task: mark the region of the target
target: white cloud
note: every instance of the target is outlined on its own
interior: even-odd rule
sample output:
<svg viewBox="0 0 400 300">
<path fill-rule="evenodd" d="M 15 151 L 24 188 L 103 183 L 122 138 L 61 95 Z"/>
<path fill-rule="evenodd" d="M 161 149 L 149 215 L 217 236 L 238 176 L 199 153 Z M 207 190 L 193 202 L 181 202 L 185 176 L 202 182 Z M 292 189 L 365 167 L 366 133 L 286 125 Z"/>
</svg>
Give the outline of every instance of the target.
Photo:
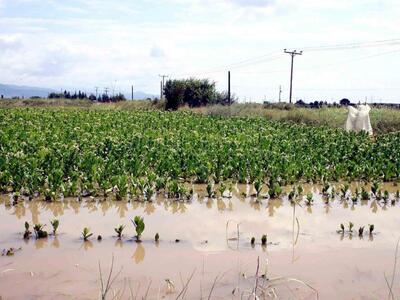
<svg viewBox="0 0 400 300">
<path fill-rule="evenodd" d="M 374 40 L 398 37 L 397 17 L 400 13 L 399 4 L 395 1 L 354 0 L 350 3 L 344 0 L 328 1 L 306 0 L 302 1 L 286 0 L 263 1 L 221 0 L 167 0 L 162 2 L 153 0 L 142 1 L 142 5 L 134 5 L 129 1 L 112 2 L 96 0 L 77 0 L 70 2 L 48 1 L 50 7 L 62 13 L 63 17 L 49 15 L 37 16 L 27 14 L 28 8 L 23 12 L 25 16 L 5 15 L 0 18 L 0 52 L 5 53 L 0 58 L 0 81 L 48 86 L 56 88 L 105 86 L 117 81 L 120 88 L 129 87 L 132 82 L 150 92 L 159 93 L 159 73 L 192 75 L 200 70 L 200 76 L 206 76 L 218 82 L 218 88 L 226 88 L 226 68 L 220 67 L 261 55 L 277 50 L 281 57 L 276 60 L 259 60 L 255 63 L 232 68 L 232 85 L 239 96 L 253 99 L 276 98 L 278 86 L 282 84 L 287 94 L 289 58 L 282 53 L 283 48 Z M 310 66 L 324 66 L 327 62 L 334 63 L 388 50 L 379 48 L 362 50 L 315 53 L 306 53 L 295 60 L 295 97 L 322 97 L 333 94 L 339 97 L 341 92 L 328 93 L 327 89 L 352 87 L 369 89 L 375 85 L 393 87 L 400 86 L 396 74 L 399 64 L 390 57 L 383 56 L 368 64 L 364 62 L 339 65 L 335 68 L 317 68 L 307 71 Z M 388 91 L 384 94 L 395 99 L 395 90 Z M 37 5 L 40 1 L 30 0 Z M 4 6 L 8 3 L 0 0 Z M 24 5 L 29 8 L 29 1 Z M 362 90 L 357 95 L 363 96 Z"/>
</svg>

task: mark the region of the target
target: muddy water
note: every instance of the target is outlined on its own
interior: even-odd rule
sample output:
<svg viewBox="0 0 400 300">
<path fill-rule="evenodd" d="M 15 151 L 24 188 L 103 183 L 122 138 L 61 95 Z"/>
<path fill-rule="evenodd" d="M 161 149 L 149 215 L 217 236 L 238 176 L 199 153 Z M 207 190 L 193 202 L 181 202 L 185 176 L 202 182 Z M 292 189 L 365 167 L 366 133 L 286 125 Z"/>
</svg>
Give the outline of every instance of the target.
<svg viewBox="0 0 400 300">
<path fill-rule="evenodd" d="M 241 195 L 247 188 L 242 186 L 231 198 L 209 199 L 203 195 L 204 187 L 198 186 L 196 195 L 190 203 L 176 202 L 159 197 L 152 203 L 101 201 L 97 199 L 85 199 L 81 202 L 74 199 L 66 199 L 62 202 L 48 203 L 38 200 L 20 202 L 12 207 L 8 194 L 0 197 L 0 248 L 23 248 L 10 257 L 0 256 L 0 299 L 98 299 L 100 288 L 98 263 L 101 263 L 103 276 L 107 277 L 112 257 L 115 261 L 114 275 L 122 268 L 109 294 L 110 298 L 116 293 L 124 291 L 123 299 L 148 297 L 146 299 L 175 299 L 187 283 L 187 289 L 180 295 L 187 299 L 218 299 L 240 299 L 242 295 L 246 298 L 254 286 L 258 258 L 260 275 L 266 273 L 271 285 L 276 283 L 274 290 L 268 289 L 272 298 L 274 293 L 281 299 L 316 299 L 316 292 L 299 282 L 287 280 L 294 278 L 306 283 L 316 290 L 320 299 L 383 299 L 388 297 L 389 290 L 385 281 L 385 274 L 390 284 L 392 279 L 396 244 L 400 234 L 400 202 L 384 204 L 373 200 L 357 202 L 343 201 L 338 197 L 326 204 L 318 192 L 318 187 L 306 187 L 305 192 L 314 191 L 314 204 L 293 207 L 285 196 L 281 199 L 256 201 L 253 197 Z M 46 229 L 51 231 L 50 220 L 56 217 L 60 220 L 59 234 L 45 239 L 24 241 L 22 237 L 25 221 L 47 223 Z M 136 215 L 144 216 L 146 227 L 140 244 L 133 241 L 134 229 L 129 219 Z M 355 223 L 354 234 L 338 234 L 339 223 Z M 364 233 L 362 239 L 358 235 L 358 227 L 375 224 L 375 234 Z M 83 242 L 80 236 L 83 227 L 89 227 L 95 235 L 88 242 Z M 126 225 L 122 241 L 115 238 L 114 227 L 120 224 Z M 400 296 L 400 286 L 395 276 L 392 292 Z M 259 244 L 262 234 L 268 235 L 268 244 L 265 248 Z M 393 193 L 398 189 L 391 184 L 384 187 Z M 155 232 L 160 234 L 160 243 L 154 243 Z M 252 236 L 256 237 L 256 245 L 252 248 L 250 241 Z M 104 238 L 100 241 L 96 241 L 99 234 Z M 260 279 L 260 289 L 265 282 Z M 275 277 L 283 277 L 279 282 Z"/>
</svg>

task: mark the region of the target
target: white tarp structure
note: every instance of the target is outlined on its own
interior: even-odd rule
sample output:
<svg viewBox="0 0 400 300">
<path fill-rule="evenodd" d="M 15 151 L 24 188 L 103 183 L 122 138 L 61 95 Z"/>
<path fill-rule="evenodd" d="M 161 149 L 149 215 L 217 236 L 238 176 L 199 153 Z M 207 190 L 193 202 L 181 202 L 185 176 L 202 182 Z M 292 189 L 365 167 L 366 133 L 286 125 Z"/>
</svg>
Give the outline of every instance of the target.
<svg viewBox="0 0 400 300">
<path fill-rule="evenodd" d="M 356 108 L 352 106 L 348 106 L 348 117 L 346 122 L 346 126 L 345 126 L 347 131 L 354 131 L 358 132 L 363 130 L 369 133 L 369 135 L 372 135 L 373 133 L 372 127 L 370 121 L 369 113 L 371 109 L 369 105 L 365 104 L 366 105 L 360 105 Z"/>
</svg>

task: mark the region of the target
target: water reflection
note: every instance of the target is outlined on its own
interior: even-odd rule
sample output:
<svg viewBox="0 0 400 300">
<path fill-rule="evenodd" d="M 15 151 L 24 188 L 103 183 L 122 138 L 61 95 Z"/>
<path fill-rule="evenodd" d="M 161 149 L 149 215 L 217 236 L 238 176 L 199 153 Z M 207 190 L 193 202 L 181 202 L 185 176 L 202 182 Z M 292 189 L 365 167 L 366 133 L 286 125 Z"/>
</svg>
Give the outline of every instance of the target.
<svg viewBox="0 0 400 300">
<path fill-rule="evenodd" d="M 13 205 L 9 195 L 0 195 L 0 205 L 18 220 L 26 219 L 29 214 L 33 223 L 39 223 L 41 212 L 50 212 L 56 217 L 64 215 L 66 211 L 71 211 L 75 214 L 79 214 L 83 210 L 89 213 L 97 213 L 101 210 L 103 217 L 110 211 L 115 210 L 120 218 L 126 218 L 130 210 L 142 210 L 145 215 L 151 215 L 160 209 L 173 214 L 184 214 L 192 204 L 186 201 L 179 201 L 171 199 L 165 199 L 163 195 L 158 195 L 153 202 L 122 200 L 124 201 L 106 200 L 102 198 L 84 198 L 81 202 L 73 198 L 67 198 L 62 201 L 57 201 L 51 203 L 36 199 L 31 201 L 25 200 L 20 201 L 15 205 Z M 250 197 L 214 198 L 205 197 L 196 193 L 193 199 L 196 204 L 200 205 L 209 209 L 216 209 L 220 212 L 227 212 L 232 211 L 238 206 L 247 204 L 256 211 L 260 211 L 265 207 L 270 217 L 274 217 L 281 207 L 287 206 L 287 196 L 285 195 L 278 199 L 258 199 L 254 197 Z M 332 209 L 340 207 L 354 211 L 363 206 L 369 206 L 372 213 L 378 213 L 379 210 L 384 211 L 397 206 L 398 203 L 394 194 L 390 194 L 389 200 L 385 203 L 381 200 L 372 199 L 352 201 L 349 197 L 345 198 L 337 196 L 332 198 L 330 196 L 319 194 L 319 188 L 309 186 L 303 194 L 308 190 L 313 191 L 314 204 L 306 207 L 306 212 L 312 215 L 314 207 L 323 205 L 325 214 L 329 214 Z M 246 190 L 251 193 L 251 188 L 247 186 Z M 304 200 L 299 202 L 304 206 Z"/>
<path fill-rule="evenodd" d="M 132 257 L 135 263 L 137 264 L 141 263 L 144 259 L 145 255 L 145 249 L 142 244 L 143 243 L 136 243 L 137 245 L 134 253 Z"/>
</svg>

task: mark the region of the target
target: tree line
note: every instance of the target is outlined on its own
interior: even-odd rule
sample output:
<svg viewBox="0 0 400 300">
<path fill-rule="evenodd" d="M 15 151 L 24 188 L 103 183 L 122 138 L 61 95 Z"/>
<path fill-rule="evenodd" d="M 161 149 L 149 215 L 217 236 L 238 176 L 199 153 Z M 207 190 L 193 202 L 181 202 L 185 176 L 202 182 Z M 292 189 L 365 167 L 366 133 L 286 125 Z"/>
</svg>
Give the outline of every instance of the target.
<svg viewBox="0 0 400 300">
<path fill-rule="evenodd" d="M 50 99 L 69 99 L 73 100 L 78 99 L 82 100 L 87 99 L 92 101 L 105 102 L 117 102 L 124 101 L 126 100 L 125 96 L 121 93 L 116 94 L 111 96 L 105 93 L 101 94 L 97 96 L 93 94 L 89 94 L 89 96 L 84 92 L 78 91 L 78 94 L 77 92 L 71 93 L 70 92 L 65 90 L 64 92 L 60 93 L 56 93 L 54 92 L 49 94 L 48 97 Z"/>
</svg>

